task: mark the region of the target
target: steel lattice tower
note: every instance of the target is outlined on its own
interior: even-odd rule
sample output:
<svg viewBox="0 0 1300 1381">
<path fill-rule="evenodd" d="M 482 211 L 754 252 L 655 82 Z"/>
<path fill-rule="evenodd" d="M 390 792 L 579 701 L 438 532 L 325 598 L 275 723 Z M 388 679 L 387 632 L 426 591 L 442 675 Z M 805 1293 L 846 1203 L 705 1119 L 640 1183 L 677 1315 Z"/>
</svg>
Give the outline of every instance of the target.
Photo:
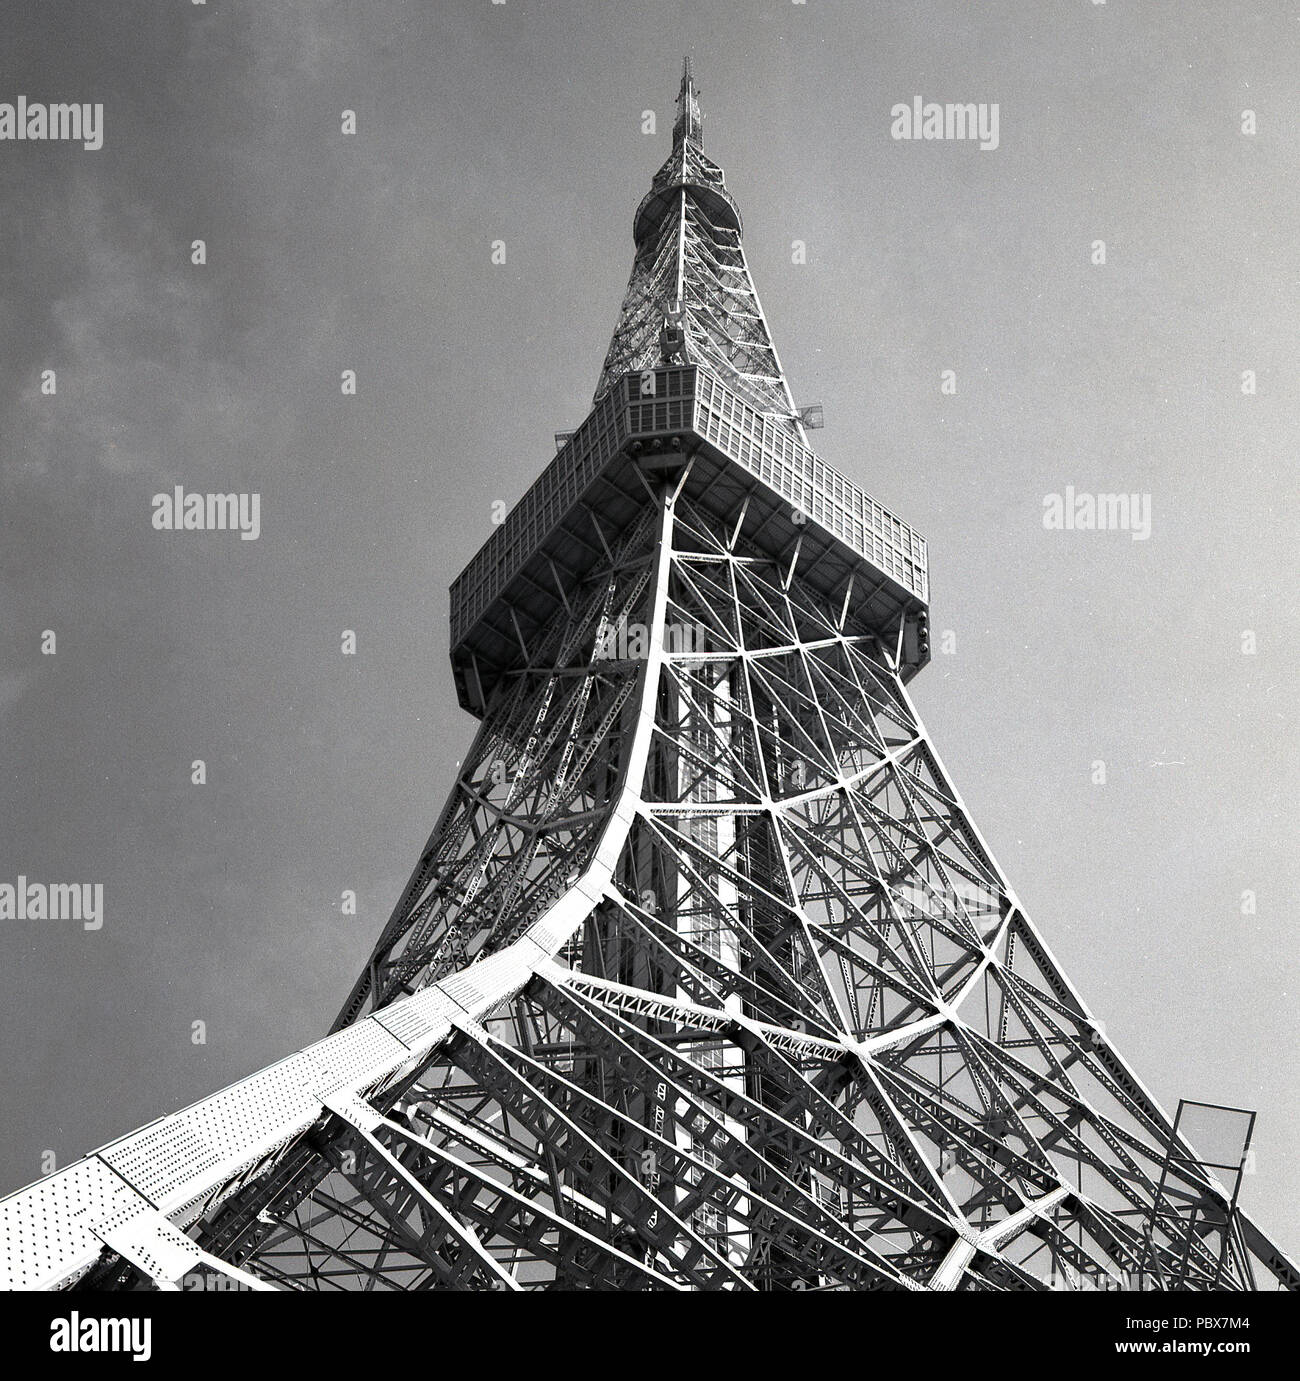
<svg viewBox="0 0 1300 1381">
<path fill-rule="evenodd" d="M 158 1121 L 0 1202 L 0 1270 L 14 1287 L 173 1285 L 187 1271 L 220 1272 L 261 1288 L 1030 1289 L 1135 1280 L 1152 1289 L 1296 1287 L 1297 1269 L 1242 1212 L 1113 1048 L 1016 899 L 939 760 L 905 688 L 928 660 L 926 544 L 810 450 L 744 260 L 739 211 L 704 148 L 690 65 L 682 82 L 671 154 L 635 214 L 635 265 L 590 413 L 451 588 L 452 657 L 460 701 L 482 725 L 404 894 L 328 1038 L 180 1113 Z"/>
</svg>

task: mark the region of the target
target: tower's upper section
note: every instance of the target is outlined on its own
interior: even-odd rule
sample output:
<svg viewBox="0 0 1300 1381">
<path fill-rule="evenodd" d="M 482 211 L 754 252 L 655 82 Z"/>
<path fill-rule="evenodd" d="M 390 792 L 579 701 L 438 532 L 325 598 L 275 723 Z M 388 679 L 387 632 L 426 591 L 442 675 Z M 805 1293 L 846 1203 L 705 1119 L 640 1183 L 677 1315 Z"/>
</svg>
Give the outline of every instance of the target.
<svg viewBox="0 0 1300 1381">
<path fill-rule="evenodd" d="M 636 211 L 632 228 L 636 251 L 629 284 L 594 398 L 597 402 L 623 373 L 657 364 L 663 358 L 707 364 L 752 405 L 803 439 L 802 427 L 745 260 L 740 211 L 725 187 L 723 171 L 704 155 L 700 101 L 688 57 L 677 101 L 672 150 Z M 665 352 L 664 340 L 672 340 L 675 349 Z"/>
<path fill-rule="evenodd" d="M 636 520 L 660 483 L 669 478 L 697 507 L 728 523 L 737 546 L 752 558 L 779 563 L 780 577 L 834 603 L 845 631 L 879 638 L 896 652 L 905 678 L 928 660 L 926 547 L 921 537 L 810 450 L 745 261 L 739 211 L 724 185 L 722 170 L 704 156 L 699 99 L 688 59 L 678 98 L 672 150 L 634 217 L 635 254 L 631 278 L 590 413 L 458 577 L 451 588 L 452 659 L 462 705 L 481 714 L 497 687 L 533 660 L 532 648 L 610 549 L 609 537 Z"/>
</svg>

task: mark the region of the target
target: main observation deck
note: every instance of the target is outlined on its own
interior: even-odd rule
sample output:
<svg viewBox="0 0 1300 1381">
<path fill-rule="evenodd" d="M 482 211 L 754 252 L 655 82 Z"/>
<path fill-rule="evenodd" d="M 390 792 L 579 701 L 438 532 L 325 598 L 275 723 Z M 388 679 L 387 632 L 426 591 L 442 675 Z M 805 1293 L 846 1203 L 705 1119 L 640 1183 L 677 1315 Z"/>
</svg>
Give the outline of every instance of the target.
<svg viewBox="0 0 1300 1381">
<path fill-rule="evenodd" d="M 799 441 L 786 422 L 758 412 L 705 366 L 691 363 L 627 373 L 609 390 L 450 586 L 451 656 L 460 705 L 480 716 L 497 681 L 524 662 L 521 643 L 555 614 L 601 553 L 601 534 L 616 534 L 646 503 L 644 477 L 694 460 L 683 493 L 707 511 L 735 523 L 744 514 L 739 547 L 769 555 L 805 585 L 846 606 L 845 631 L 901 638 L 905 676 L 913 675 L 929 659 L 926 630 L 928 591 L 925 540 Z"/>
</svg>

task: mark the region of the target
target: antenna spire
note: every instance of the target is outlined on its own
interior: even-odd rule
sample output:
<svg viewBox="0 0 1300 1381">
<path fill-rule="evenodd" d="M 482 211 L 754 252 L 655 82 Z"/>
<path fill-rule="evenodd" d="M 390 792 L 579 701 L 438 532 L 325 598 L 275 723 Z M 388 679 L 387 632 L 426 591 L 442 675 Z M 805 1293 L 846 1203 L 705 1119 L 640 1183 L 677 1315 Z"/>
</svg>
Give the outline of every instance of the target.
<svg viewBox="0 0 1300 1381">
<path fill-rule="evenodd" d="M 674 131 L 674 148 L 687 141 L 698 148 L 703 148 L 702 119 L 698 99 L 698 91 L 694 83 L 691 59 L 688 54 L 684 60 L 683 76 L 677 103 L 677 115 Z"/>
</svg>

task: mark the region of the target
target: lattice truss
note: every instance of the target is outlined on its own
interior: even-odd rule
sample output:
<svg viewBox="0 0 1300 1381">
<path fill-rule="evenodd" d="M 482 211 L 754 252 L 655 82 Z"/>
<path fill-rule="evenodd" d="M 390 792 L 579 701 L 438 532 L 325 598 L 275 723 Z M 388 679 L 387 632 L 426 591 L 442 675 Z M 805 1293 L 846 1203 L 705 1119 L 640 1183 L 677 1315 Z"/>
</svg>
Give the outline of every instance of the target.
<svg viewBox="0 0 1300 1381">
<path fill-rule="evenodd" d="M 1171 1124 L 1120 1059 L 1057 966 L 968 818 L 897 675 L 895 652 L 684 498 L 658 493 L 552 622 L 528 639 L 529 662 L 489 712 L 441 819 L 349 1010 L 373 1010 L 440 981 L 449 992 L 531 946 L 505 998 L 453 1023 L 448 1035 L 394 1085 L 333 1098 L 316 1128 L 210 1206 L 196 1235 L 206 1252 L 276 1286 L 298 1289 L 1013 1289 L 1054 1287 L 1253 1288 L 1258 1274 L 1294 1282 L 1248 1219 L 1228 1217 L 1223 1189 L 1190 1161 L 1166 1167 Z"/>
<path fill-rule="evenodd" d="M 661 331 L 666 318 L 676 319 L 685 335 L 681 353 L 688 361 L 708 364 L 727 378 L 758 409 L 795 422 L 796 412 L 744 255 L 738 210 L 725 190 L 723 170 L 705 156 L 697 136 L 684 133 L 679 123 L 673 154 L 655 176 L 646 202 L 657 203 L 658 213 L 644 218 L 647 236 L 638 244 L 630 279 L 595 395 L 597 402 L 626 372 L 653 367 L 663 356 Z"/>
<path fill-rule="evenodd" d="M 410 881 L 328 1038 L 202 1102 L 129 1135 L 0 1203 L 0 1282 L 171 1287 L 188 1271 L 240 1286 L 299 1289 L 951 1289 L 1300 1287 L 1300 1275 L 1228 1196 L 1117 1054 L 1057 965 L 986 848 L 938 759 L 903 685 L 898 632 L 814 590 L 789 561 L 742 535 L 746 504 L 728 521 L 708 516 L 682 473 L 644 483 L 644 502 L 617 534 L 588 506 L 565 529 L 586 552 L 549 623 L 514 622 L 522 661 L 492 692 L 479 732 Z M 596 397 L 625 374 L 680 355 L 708 365 L 758 407 L 801 429 L 744 260 L 738 213 L 700 142 L 700 118 L 688 65 L 671 156 L 636 215 L 637 260 Z"/>
</svg>

